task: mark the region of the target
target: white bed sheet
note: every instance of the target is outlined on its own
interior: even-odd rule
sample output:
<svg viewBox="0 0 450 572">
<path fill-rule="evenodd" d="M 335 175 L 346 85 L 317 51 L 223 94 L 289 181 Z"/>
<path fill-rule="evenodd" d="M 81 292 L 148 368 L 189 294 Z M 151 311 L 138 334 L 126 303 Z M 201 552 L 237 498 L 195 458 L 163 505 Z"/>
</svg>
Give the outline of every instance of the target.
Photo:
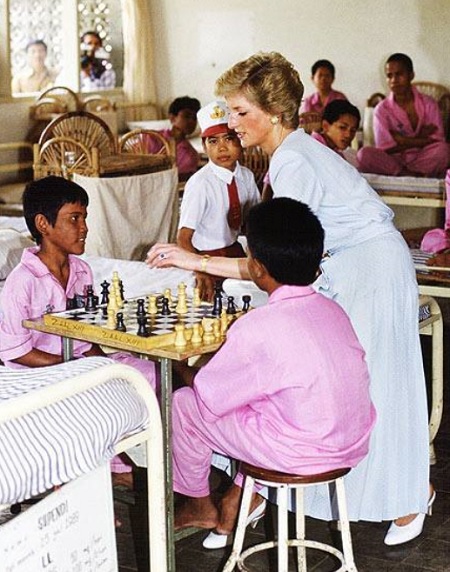
<svg viewBox="0 0 450 572">
<path fill-rule="evenodd" d="M 363 176 L 376 191 L 390 191 L 427 193 L 440 194 L 445 198 L 445 183 L 444 179 L 434 178 L 428 178 L 404 176 L 390 176 L 366 173 L 362 173 Z"/>
</svg>

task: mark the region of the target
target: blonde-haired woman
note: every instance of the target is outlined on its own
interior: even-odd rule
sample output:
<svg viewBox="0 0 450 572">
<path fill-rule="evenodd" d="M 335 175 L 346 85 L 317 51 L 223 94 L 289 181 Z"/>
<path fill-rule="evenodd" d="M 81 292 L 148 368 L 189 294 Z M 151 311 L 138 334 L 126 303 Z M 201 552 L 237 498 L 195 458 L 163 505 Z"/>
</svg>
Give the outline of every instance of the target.
<svg viewBox="0 0 450 572">
<path fill-rule="evenodd" d="M 309 205 L 324 226 L 326 253 L 321 265 L 322 274 L 315 283 L 316 289 L 339 303 L 346 311 L 365 351 L 371 379 L 371 395 L 377 411 L 378 421 L 372 434 L 369 454 L 348 476 L 346 484 L 350 519 L 375 521 L 393 520 L 384 542 L 391 545 L 406 542 L 421 534 L 425 515 L 429 508 L 429 482 L 427 404 L 418 326 L 418 289 L 413 265 L 408 248 L 393 224 L 393 213 L 354 168 L 331 150 L 317 142 L 298 127 L 298 111 L 303 95 L 303 87 L 298 72 L 280 53 L 257 53 L 232 67 L 216 81 L 216 94 L 225 98 L 230 112 L 229 126 L 235 129 L 244 147 L 258 145 L 271 156 L 269 175 L 275 197 L 291 197 Z M 173 246 L 158 245 L 149 252 L 149 264 L 156 266 L 174 265 L 193 270 L 206 266 L 200 256 L 184 252 Z M 207 260 L 206 271 L 223 276 L 249 278 L 245 260 L 212 259 Z M 334 518 L 327 491 L 318 487 L 307 499 L 307 514 L 327 520 Z"/>
</svg>

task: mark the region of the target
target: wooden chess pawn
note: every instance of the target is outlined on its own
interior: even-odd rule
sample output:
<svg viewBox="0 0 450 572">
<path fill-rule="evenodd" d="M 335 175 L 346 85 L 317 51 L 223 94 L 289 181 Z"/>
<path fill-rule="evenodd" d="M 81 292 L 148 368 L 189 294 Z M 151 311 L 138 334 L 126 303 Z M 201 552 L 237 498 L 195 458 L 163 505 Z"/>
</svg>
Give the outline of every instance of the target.
<svg viewBox="0 0 450 572">
<path fill-rule="evenodd" d="M 178 297 L 177 305 L 175 310 L 177 314 L 186 314 L 188 311 L 186 295 L 186 293 L 181 291 Z"/>
<path fill-rule="evenodd" d="M 202 344 L 202 339 L 201 326 L 199 323 L 195 323 L 192 327 L 192 333 L 191 342 L 193 346 L 198 346 Z"/>
<path fill-rule="evenodd" d="M 219 320 L 215 320 L 213 323 L 213 332 L 215 340 L 215 341 L 219 341 L 221 338 L 221 325 Z"/>
<path fill-rule="evenodd" d="M 169 303 L 169 305 L 171 305 L 173 301 L 172 296 L 172 292 L 170 288 L 166 288 L 164 291 L 164 297 L 168 299 Z"/>
<path fill-rule="evenodd" d="M 185 348 L 187 345 L 187 340 L 185 334 L 185 328 L 184 324 L 176 324 L 175 327 L 175 341 L 174 343 L 175 347 L 181 349 L 181 348 Z"/>
<path fill-rule="evenodd" d="M 193 292 L 193 307 L 198 307 L 201 305 L 200 290 L 198 287 L 194 287 Z"/>
<path fill-rule="evenodd" d="M 157 303 L 157 299 L 156 295 L 149 295 L 148 298 L 148 314 L 153 315 L 157 315 L 158 311 Z"/>
<path fill-rule="evenodd" d="M 223 307 L 220 317 L 220 332 L 222 337 L 225 337 L 228 327 L 229 323 L 228 320 L 228 316 L 225 309 Z"/>
<path fill-rule="evenodd" d="M 107 317 L 106 328 L 109 329 L 114 330 L 116 327 L 116 311 L 112 308 L 108 308 L 107 311 Z"/>
<path fill-rule="evenodd" d="M 215 342 L 215 338 L 213 330 L 213 319 L 204 317 L 202 320 L 203 334 L 203 342 L 205 345 L 209 345 L 214 343 Z"/>
</svg>

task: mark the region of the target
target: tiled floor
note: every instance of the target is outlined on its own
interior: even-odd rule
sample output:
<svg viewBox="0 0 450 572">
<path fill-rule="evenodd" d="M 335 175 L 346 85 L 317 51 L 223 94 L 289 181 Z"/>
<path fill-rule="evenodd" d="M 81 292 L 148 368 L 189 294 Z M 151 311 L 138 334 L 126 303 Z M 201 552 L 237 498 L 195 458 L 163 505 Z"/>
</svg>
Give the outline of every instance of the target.
<svg viewBox="0 0 450 572">
<path fill-rule="evenodd" d="M 397 547 L 386 547 L 382 541 L 389 523 L 355 523 L 351 526 L 356 564 L 359 572 L 383 572 L 387 571 L 404 572 L 450 572 L 450 401 L 444 404 L 444 418 L 436 442 L 437 464 L 431 468 L 432 481 L 437 491 L 437 498 L 433 508 L 433 517 L 427 517 L 422 535 L 417 539 L 407 544 Z M 117 515 L 123 520 L 123 526 L 117 533 L 120 568 L 120 572 L 149 571 L 145 566 L 145 559 L 142 529 L 142 507 L 116 502 Z M 176 545 L 177 572 L 216 572 L 221 571 L 230 549 L 208 551 L 202 548 L 201 543 L 205 533 L 198 533 L 188 538 L 180 541 Z M 337 569 L 336 561 L 319 553 L 310 551 L 308 571 L 329 572 Z M 312 519 L 307 519 L 307 535 L 313 539 L 329 542 L 331 533 L 326 523 Z M 248 543 L 260 542 L 273 529 L 272 514 L 269 510 L 264 522 L 260 522 L 255 530 L 247 533 Z M 248 561 L 254 572 L 276 572 L 276 566 L 265 553 L 254 557 Z M 450 304 L 444 301 L 438 300 L 444 310 L 446 346 L 450 343 Z M 450 379 L 450 359 L 446 351 L 445 362 L 446 379 Z M 424 339 L 424 356 L 429 355 L 428 340 Z M 137 532 L 132 534 L 132 522 Z"/>
</svg>

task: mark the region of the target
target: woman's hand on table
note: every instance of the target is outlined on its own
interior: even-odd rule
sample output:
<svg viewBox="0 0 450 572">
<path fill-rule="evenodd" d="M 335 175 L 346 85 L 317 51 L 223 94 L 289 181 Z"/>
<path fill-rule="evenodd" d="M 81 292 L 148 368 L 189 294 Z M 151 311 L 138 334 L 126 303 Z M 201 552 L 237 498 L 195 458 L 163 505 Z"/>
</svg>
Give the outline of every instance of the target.
<svg viewBox="0 0 450 572">
<path fill-rule="evenodd" d="M 189 252 L 180 247 L 175 244 L 165 244 L 157 243 L 147 252 L 146 264 L 152 268 L 166 268 L 175 267 L 192 271 L 200 270 L 201 264 L 201 255 Z"/>
</svg>

